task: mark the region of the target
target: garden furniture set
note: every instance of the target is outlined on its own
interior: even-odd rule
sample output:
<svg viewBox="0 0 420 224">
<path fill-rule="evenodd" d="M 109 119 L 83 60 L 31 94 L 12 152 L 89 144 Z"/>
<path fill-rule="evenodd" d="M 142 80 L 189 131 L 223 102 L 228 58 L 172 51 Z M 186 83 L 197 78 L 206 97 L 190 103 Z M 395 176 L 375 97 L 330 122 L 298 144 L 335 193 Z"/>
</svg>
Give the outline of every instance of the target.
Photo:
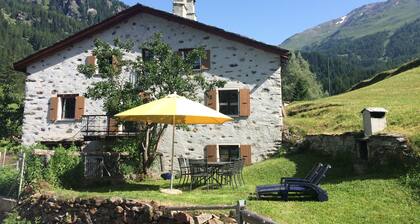
<svg viewBox="0 0 420 224">
<path fill-rule="evenodd" d="M 242 172 L 243 172 L 244 162 L 242 159 L 239 159 L 226 162 L 210 162 L 206 160 L 200 159 L 196 159 L 178 158 L 180 170 L 179 185 L 186 185 L 189 181 L 189 187 L 191 191 L 193 187 L 201 185 L 206 185 L 208 190 L 211 186 L 220 188 L 224 185 L 228 185 L 234 188 L 236 188 L 241 185 L 245 184 Z"/>
</svg>

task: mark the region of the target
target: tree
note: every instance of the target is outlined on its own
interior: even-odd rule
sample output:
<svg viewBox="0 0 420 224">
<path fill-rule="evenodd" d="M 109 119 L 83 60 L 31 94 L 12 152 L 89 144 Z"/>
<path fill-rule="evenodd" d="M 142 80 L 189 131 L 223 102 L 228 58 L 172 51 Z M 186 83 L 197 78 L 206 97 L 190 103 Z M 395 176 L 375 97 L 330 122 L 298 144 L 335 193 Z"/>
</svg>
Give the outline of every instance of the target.
<svg viewBox="0 0 420 224">
<path fill-rule="evenodd" d="M 20 134 L 20 131 L 23 113 L 23 107 L 22 100 L 20 95 L 16 94 L 15 90 L 15 86 L 9 82 L 4 82 L 0 80 L 0 123 L 2 126 L 0 133 L 0 138 L 11 138 L 16 137 L 16 140 Z"/>
<path fill-rule="evenodd" d="M 310 67 L 307 61 L 303 58 L 299 52 L 291 54 L 289 61 L 282 75 L 283 99 L 288 101 L 303 100 L 315 99 L 323 96 L 323 92 L 322 87 L 316 79 L 315 75 L 311 72 Z"/>
<path fill-rule="evenodd" d="M 193 50 L 184 57 L 173 51 L 168 44 L 163 42 L 160 34 L 155 34 L 151 39 L 141 46 L 143 52 L 147 52 L 147 55 L 139 56 L 135 60 L 127 59 L 126 54 L 132 51 L 134 44 L 130 41 L 123 42 L 117 39 L 114 42 L 115 47 L 111 47 L 108 43 L 100 40 L 96 40 L 93 52 L 97 59 L 98 68 L 94 65 L 79 65 L 78 70 L 89 78 L 93 76 L 97 68 L 102 80 L 89 87 L 87 93 L 87 97 L 97 100 L 103 100 L 104 104 L 104 108 L 108 115 L 112 116 L 123 111 L 148 102 L 155 99 L 159 99 L 167 95 L 174 93 L 196 101 L 199 91 L 206 91 L 216 87 L 223 87 L 226 82 L 218 80 L 208 81 L 202 74 L 198 74 L 193 69 L 194 62 L 198 59 L 206 57 L 205 51 L 202 48 Z M 138 158 L 135 158 L 141 163 L 137 170 L 143 174 L 146 174 L 158 155 L 157 151 L 160 139 L 168 126 L 165 124 L 142 124 L 137 126 L 140 130 L 136 138 L 138 147 L 137 152 Z M 131 75 L 127 78 L 127 71 Z"/>
</svg>

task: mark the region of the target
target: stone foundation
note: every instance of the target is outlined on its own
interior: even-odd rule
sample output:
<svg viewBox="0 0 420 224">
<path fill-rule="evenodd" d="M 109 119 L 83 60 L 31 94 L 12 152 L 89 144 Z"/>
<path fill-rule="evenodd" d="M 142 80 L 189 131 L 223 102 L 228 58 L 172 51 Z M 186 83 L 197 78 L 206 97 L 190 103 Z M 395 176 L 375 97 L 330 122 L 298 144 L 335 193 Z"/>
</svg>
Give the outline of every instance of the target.
<svg viewBox="0 0 420 224">
<path fill-rule="evenodd" d="M 401 161 L 401 162 L 410 157 L 412 150 L 409 146 L 407 138 L 401 135 L 385 134 L 371 136 L 367 138 L 364 137 L 363 133 L 346 133 L 338 135 L 309 135 L 304 138 L 303 142 L 298 145 L 301 150 L 313 151 L 321 154 L 335 157 L 340 156 L 348 156 L 348 159 L 355 161 L 365 161 L 370 164 L 381 165 L 386 165 L 396 161 Z"/>
</svg>

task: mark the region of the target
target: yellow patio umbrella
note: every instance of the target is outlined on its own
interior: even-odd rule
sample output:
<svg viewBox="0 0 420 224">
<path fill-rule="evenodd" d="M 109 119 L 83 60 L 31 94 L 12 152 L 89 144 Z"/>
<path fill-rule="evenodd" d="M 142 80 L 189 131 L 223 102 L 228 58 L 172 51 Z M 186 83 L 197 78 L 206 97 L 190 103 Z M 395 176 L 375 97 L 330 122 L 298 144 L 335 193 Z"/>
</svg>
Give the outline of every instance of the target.
<svg viewBox="0 0 420 224">
<path fill-rule="evenodd" d="M 173 131 L 171 163 L 171 175 L 170 190 L 173 190 L 173 176 L 174 157 L 175 125 L 178 124 L 222 124 L 233 119 L 208 107 L 180 96 L 176 94 L 172 94 L 158 100 L 142 105 L 120 113 L 115 116 L 122 120 L 131 121 L 140 121 L 148 123 L 154 123 L 173 124 Z"/>
</svg>

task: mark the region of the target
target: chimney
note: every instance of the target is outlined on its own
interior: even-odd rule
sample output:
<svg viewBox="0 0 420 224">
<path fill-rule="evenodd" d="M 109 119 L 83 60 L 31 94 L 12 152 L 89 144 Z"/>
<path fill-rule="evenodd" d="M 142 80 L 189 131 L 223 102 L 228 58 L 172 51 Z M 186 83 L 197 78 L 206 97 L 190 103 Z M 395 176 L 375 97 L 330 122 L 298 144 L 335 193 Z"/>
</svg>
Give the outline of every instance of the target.
<svg viewBox="0 0 420 224">
<path fill-rule="evenodd" d="M 197 0 L 173 0 L 173 14 L 189 19 L 196 21 L 197 21 L 197 19 L 195 11 L 195 1 Z"/>
</svg>

